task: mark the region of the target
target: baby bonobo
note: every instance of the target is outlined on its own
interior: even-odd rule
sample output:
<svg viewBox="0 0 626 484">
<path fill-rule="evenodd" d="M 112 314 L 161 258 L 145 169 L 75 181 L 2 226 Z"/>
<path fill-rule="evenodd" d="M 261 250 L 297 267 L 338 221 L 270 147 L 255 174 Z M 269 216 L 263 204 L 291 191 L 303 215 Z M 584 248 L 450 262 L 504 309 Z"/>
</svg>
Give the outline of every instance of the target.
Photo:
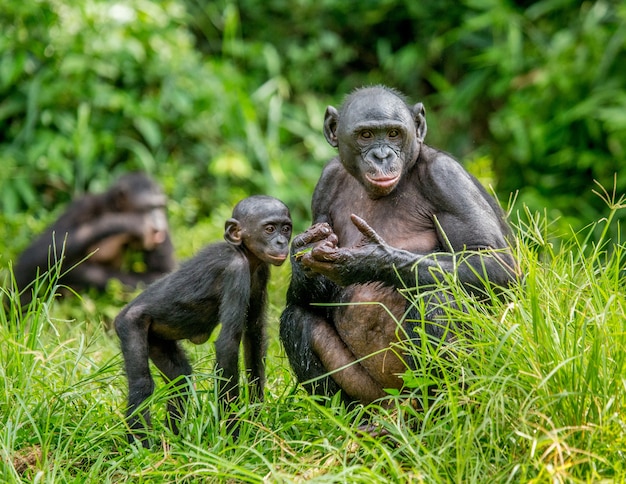
<svg viewBox="0 0 626 484">
<path fill-rule="evenodd" d="M 170 399 L 167 410 L 170 428 L 176 433 L 189 383 L 186 377 L 191 374 L 191 367 L 178 341 L 187 339 L 196 344 L 205 343 L 219 322 L 222 327 L 216 343 L 216 372 L 221 377 L 218 384 L 220 403 L 222 410 L 239 396 L 238 354 L 242 337 L 251 398 L 258 400 L 263 399 L 267 285 L 271 265 L 280 266 L 287 259 L 292 227 L 289 209 L 280 201 L 270 196 L 252 196 L 241 201 L 234 207 L 232 217 L 225 222 L 225 241 L 208 245 L 191 259 L 183 263 L 178 270 L 156 281 L 122 310 L 115 320 L 115 328 L 121 343 L 129 389 L 128 394 L 127 420 L 130 431 L 127 439 L 132 443 L 136 437 L 146 448 L 149 444 L 144 428 L 151 424 L 148 408 L 136 411 L 152 393 L 155 386 L 149 368 L 149 358 L 169 382 L 178 378 L 176 395 Z"/>
</svg>

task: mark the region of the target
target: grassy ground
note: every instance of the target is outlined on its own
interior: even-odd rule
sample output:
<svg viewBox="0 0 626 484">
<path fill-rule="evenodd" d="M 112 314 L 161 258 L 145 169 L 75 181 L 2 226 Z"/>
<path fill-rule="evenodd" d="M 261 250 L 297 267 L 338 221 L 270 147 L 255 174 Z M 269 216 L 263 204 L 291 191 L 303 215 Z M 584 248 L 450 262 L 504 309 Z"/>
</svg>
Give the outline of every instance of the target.
<svg viewBox="0 0 626 484">
<path fill-rule="evenodd" d="M 34 303 L 21 314 L 12 306 L 0 312 L 0 482 L 385 482 L 553 482 L 626 481 L 626 299 L 624 288 L 624 246 L 612 242 L 597 246 L 586 245 L 583 233 L 556 247 L 547 242 L 545 221 L 534 217 L 520 228 L 519 256 L 526 282 L 488 309 L 469 302 L 467 313 L 450 315 L 471 326 L 473 338 L 457 342 L 454 348 L 415 348 L 423 367 L 405 377 L 413 399 L 392 399 L 391 407 L 347 410 L 334 402 L 321 406 L 297 387 L 277 339 L 277 322 L 288 281 L 288 266 L 273 271 L 268 383 L 265 403 L 241 408 L 241 433 L 237 443 L 228 438 L 216 417 L 212 372 L 213 352 L 211 344 L 188 348 L 194 365 L 195 392 L 180 436 L 172 436 L 162 424 L 167 388 L 159 379 L 152 401 L 157 445 L 152 451 L 127 445 L 124 436 L 123 416 L 126 384 L 116 338 L 109 330 L 110 321 L 128 297 L 114 287 L 107 296 Z M 386 436 L 360 435 L 357 428 L 367 416 Z M 422 400 L 425 387 L 435 385 L 434 399 Z M 601 229 L 610 223 L 611 216 L 597 228 Z M 427 407 L 417 412 L 415 402 Z M 9 290 L 4 301 L 12 302 Z"/>
</svg>

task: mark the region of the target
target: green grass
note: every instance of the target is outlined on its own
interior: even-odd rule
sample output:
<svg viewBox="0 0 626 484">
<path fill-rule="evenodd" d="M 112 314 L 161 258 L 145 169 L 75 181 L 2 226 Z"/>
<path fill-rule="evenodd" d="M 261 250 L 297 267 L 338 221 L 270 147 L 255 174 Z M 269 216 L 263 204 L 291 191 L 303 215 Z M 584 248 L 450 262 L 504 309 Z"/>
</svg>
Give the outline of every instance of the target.
<svg viewBox="0 0 626 484">
<path fill-rule="evenodd" d="M 161 444 L 149 451 L 126 444 L 123 420 L 126 384 L 116 338 L 109 328 L 111 319 L 129 297 L 114 287 L 106 296 L 56 301 L 50 296 L 19 313 L 14 304 L 0 313 L 0 482 L 381 482 L 557 482 L 626 481 L 626 303 L 624 262 L 626 248 L 616 241 L 591 244 L 582 233 L 550 244 L 545 219 L 529 215 L 519 229 L 518 257 L 526 280 L 491 307 L 478 306 L 459 293 L 469 306 L 465 313 L 451 312 L 450 316 L 462 320 L 471 330 L 472 337 L 458 340 L 451 348 L 426 347 L 427 355 L 417 354 L 424 366 L 404 376 L 413 398 L 393 398 L 389 408 L 346 409 L 337 404 L 319 405 L 296 384 L 277 338 L 277 323 L 288 282 L 288 266 L 273 271 L 271 289 L 271 342 L 268 357 L 268 382 L 265 402 L 240 408 L 241 432 L 238 442 L 229 439 L 216 416 L 212 345 L 187 346 L 194 365 L 195 388 L 180 436 L 172 436 L 163 425 L 167 387 L 159 379 L 151 404 L 154 415 L 153 439 Z M 383 436 L 360 435 L 358 428 L 365 418 L 387 433 Z M 620 207 L 615 205 L 608 218 L 588 230 L 603 230 Z M 435 392 L 429 400 L 422 399 L 426 386 L 435 384 Z M 422 402 L 426 408 L 418 412 L 413 402 Z M 5 289 L 5 302 L 11 303 L 11 291 Z"/>
</svg>

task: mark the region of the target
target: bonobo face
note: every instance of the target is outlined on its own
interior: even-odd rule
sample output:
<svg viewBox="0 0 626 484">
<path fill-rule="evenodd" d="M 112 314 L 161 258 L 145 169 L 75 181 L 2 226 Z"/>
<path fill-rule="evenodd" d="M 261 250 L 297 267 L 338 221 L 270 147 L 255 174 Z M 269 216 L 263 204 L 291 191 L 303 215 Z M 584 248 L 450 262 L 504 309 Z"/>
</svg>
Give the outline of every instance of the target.
<svg viewBox="0 0 626 484">
<path fill-rule="evenodd" d="M 112 203 L 116 211 L 141 215 L 143 222 L 143 239 L 134 241 L 132 245 L 145 250 L 153 250 L 165 241 L 169 230 L 166 211 L 167 198 L 158 184 L 145 174 L 140 172 L 136 172 L 121 176 L 111 189 Z"/>
<path fill-rule="evenodd" d="M 144 236 L 143 246 L 144 250 L 154 250 L 155 247 L 163 243 L 166 239 L 168 231 L 168 226 L 167 217 L 164 206 L 149 208 L 145 213 L 147 230 Z"/>
<path fill-rule="evenodd" d="M 142 215 L 144 222 L 144 237 L 141 243 L 144 250 L 153 250 L 165 241 L 169 230 L 166 211 L 166 197 L 158 187 L 153 187 L 151 191 L 140 192 L 128 197 L 129 201 L 133 205 L 131 210 Z"/>
<path fill-rule="evenodd" d="M 258 221 L 258 224 L 253 231 L 244 233 L 244 243 L 246 247 L 262 261 L 277 266 L 283 265 L 288 256 L 289 250 L 289 243 L 292 232 L 292 224 L 288 212 L 274 213 L 263 219 Z"/>
<path fill-rule="evenodd" d="M 278 266 L 282 265 L 288 257 L 290 240 L 292 232 L 292 222 L 288 208 L 280 201 L 272 197 L 262 196 L 254 196 L 243 200 L 234 208 L 233 217 L 226 222 L 225 240 L 234 245 L 241 245 L 249 257 L 254 256 L 262 262 Z"/>
<path fill-rule="evenodd" d="M 414 164 L 419 154 L 420 144 L 423 138 L 420 126 L 416 126 L 416 121 L 421 122 L 424 118 L 418 118 L 405 101 L 389 90 L 378 88 L 368 88 L 357 91 L 348 98 L 341 109 L 340 114 L 330 106 L 327 110 L 325 124 L 325 134 L 331 145 L 338 147 L 341 160 L 347 171 L 360 181 L 372 199 L 388 195 L 395 189 L 402 177 Z"/>
</svg>

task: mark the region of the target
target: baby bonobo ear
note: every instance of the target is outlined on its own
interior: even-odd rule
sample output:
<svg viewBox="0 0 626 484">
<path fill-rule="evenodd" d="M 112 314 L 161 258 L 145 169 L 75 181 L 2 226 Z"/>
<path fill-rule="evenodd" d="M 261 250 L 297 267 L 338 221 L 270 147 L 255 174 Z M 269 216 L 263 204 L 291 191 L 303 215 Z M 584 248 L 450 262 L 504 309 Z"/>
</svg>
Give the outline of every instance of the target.
<svg viewBox="0 0 626 484">
<path fill-rule="evenodd" d="M 231 218 L 226 221 L 225 226 L 224 239 L 232 245 L 237 246 L 241 245 L 242 241 L 241 226 L 238 220 Z"/>
</svg>

